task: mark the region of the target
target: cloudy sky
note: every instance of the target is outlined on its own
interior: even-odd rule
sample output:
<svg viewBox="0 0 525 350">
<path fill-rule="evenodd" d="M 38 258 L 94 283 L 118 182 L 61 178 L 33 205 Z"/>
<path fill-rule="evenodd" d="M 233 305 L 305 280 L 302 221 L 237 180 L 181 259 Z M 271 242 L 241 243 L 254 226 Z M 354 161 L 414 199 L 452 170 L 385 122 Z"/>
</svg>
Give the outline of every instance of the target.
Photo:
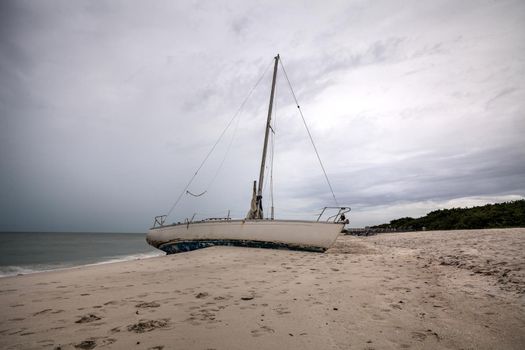
<svg viewBox="0 0 525 350">
<path fill-rule="evenodd" d="M 245 215 L 249 206 L 252 182 L 257 178 L 270 88 L 272 58 L 279 52 L 340 204 L 352 206 L 351 227 L 379 224 L 401 216 L 419 216 L 438 208 L 466 206 L 524 198 L 525 186 L 525 1 L 372 1 L 0 1 L 0 230 L 146 231 L 155 216 L 168 211 L 228 123 L 232 123 L 189 189 L 194 193 L 207 192 L 198 199 L 185 195 L 168 220 L 177 221 L 197 212 L 197 216 Z M 277 218 L 312 218 L 317 209 L 334 203 L 281 70 L 278 74 L 275 122 L 274 197 Z M 237 110 L 261 75 L 262 79 L 235 119 Z"/>
</svg>

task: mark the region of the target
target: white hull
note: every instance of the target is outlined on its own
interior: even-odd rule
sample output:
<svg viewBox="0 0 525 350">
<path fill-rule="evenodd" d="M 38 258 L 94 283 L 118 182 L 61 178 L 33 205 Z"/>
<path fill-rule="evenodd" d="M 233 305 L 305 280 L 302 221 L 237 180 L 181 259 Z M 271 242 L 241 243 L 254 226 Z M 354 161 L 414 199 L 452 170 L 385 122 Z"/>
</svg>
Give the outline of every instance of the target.
<svg viewBox="0 0 525 350">
<path fill-rule="evenodd" d="M 146 239 L 149 244 L 168 253 L 173 253 L 201 248 L 216 245 L 231 245 L 276 248 L 283 248 L 318 251 L 324 251 L 332 245 L 343 228 L 344 223 L 335 223 L 304 221 L 280 220 L 229 220 L 227 221 L 208 221 L 157 227 L 150 229 Z"/>
</svg>

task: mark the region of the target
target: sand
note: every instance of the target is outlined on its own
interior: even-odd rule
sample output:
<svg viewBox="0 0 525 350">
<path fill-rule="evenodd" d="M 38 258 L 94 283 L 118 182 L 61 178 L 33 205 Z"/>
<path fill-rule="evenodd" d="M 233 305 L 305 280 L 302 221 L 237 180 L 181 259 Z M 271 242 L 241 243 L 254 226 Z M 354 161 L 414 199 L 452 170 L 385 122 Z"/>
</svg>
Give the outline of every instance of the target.
<svg viewBox="0 0 525 350">
<path fill-rule="evenodd" d="M 316 253 L 229 247 L 216 247 L 169 256 L 0 279 L 0 349 L 89 349 L 96 348 L 119 349 L 478 349 L 525 349 L 525 229 L 500 230 L 452 231 L 386 234 L 370 237 L 341 236 L 333 248 L 324 254 Z"/>
</svg>

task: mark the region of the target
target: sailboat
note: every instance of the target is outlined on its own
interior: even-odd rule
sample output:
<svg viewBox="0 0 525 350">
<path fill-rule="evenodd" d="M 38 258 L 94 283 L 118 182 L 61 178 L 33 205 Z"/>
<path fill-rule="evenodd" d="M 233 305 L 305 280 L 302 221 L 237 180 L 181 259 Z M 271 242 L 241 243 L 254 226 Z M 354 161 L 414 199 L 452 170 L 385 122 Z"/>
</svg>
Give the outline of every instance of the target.
<svg viewBox="0 0 525 350">
<path fill-rule="evenodd" d="M 181 223 L 166 224 L 166 215 L 155 216 L 153 227 L 149 229 L 146 239 L 150 245 L 164 251 L 168 254 L 179 253 L 212 246 L 232 246 L 285 249 L 323 252 L 331 247 L 348 221 L 344 215 L 350 211 L 350 207 L 324 207 L 315 221 L 274 219 L 273 210 L 270 218 L 264 218 L 262 201 L 265 166 L 274 100 L 275 87 L 280 56 L 274 57 L 274 66 L 270 97 L 258 183 L 254 180 L 251 205 L 247 215 L 244 219 L 218 218 L 212 218 L 194 221 L 194 217 Z M 335 214 L 325 218 L 330 211 Z"/>
</svg>

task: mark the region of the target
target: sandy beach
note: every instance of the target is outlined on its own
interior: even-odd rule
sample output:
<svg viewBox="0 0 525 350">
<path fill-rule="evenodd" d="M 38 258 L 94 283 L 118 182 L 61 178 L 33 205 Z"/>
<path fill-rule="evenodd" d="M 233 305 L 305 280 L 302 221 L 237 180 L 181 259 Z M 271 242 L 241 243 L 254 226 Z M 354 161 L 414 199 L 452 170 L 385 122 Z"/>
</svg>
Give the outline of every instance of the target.
<svg viewBox="0 0 525 350">
<path fill-rule="evenodd" d="M 169 256 L 4 278 L 0 279 L 0 349 L 88 349 L 97 348 L 122 349 L 433 349 L 525 349 L 525 229 L 496 229 L 492 230 L 444 231 L 386 234 L 371 237 L 341 236 L 334 247 L 324 254 L 318 253 L 227 247 L 216 247 Z"/>
</svg>

